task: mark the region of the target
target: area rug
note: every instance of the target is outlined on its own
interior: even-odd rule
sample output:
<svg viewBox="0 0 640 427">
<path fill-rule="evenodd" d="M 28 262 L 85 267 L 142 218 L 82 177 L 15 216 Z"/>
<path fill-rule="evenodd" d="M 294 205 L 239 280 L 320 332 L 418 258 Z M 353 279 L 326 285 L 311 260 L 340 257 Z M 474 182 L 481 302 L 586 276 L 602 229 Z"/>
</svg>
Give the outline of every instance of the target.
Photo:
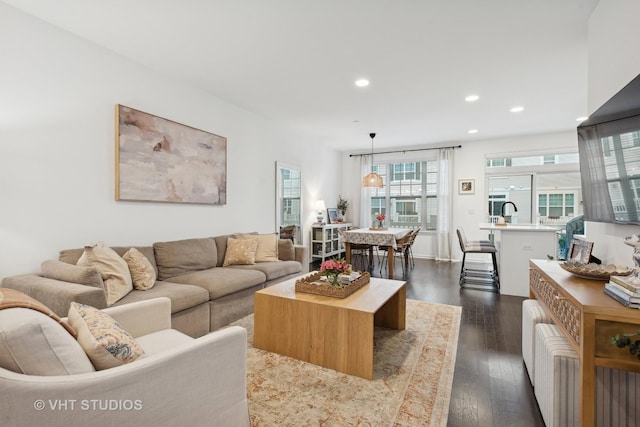
<svg viewBox="0 0 640 427">
<path fill-rule="evenodd" d="M 253 348 L 253 314 L 233 323 L 248 329 L 248 365 L 247 388 L 252 426 L 446 426 L 457 346 L 461 313 L 460 307 L 407 300 L 406 330 L 398 331 L 375 327 L 374 379 L 370 381 L 273 353 Z"/>
</svg>

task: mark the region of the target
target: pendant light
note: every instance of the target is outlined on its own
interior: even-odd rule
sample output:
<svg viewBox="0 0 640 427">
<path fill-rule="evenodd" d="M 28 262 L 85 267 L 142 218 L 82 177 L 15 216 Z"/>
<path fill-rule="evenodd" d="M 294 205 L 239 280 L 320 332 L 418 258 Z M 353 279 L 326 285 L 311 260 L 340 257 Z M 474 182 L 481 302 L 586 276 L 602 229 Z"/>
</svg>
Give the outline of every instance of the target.
<svg viewBox="0 0 640 427">
<path fill-rule="evenodd" d="M 362 188 L 383 188 L 384 184 L 383 183 L 383 178 L 379 175 L 373 171 L 373 140 L 377 133 L 370 133 L 369 135 L 371 139 L 371 144 L 372 146 L 371 151 L 371 155 L 372 171 L 362 179 Z"/>
</svg>

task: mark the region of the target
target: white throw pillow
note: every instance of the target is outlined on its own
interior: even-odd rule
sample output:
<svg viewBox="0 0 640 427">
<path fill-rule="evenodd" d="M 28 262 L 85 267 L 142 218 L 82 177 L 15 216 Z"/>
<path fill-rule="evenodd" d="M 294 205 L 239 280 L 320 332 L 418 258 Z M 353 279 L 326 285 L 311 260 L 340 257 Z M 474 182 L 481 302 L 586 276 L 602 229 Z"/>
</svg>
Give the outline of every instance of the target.
<svg viewBox="0 0 640 427">
<path fill-rule="evenodd" d="M 91 266 L 97 268 L 103 279 L 107 304 L 110 306 L 128 294 L 133 288 L 132 278 L 126 261 L 113 250 L 102 243 L 94 245 L 86 246 L 82 255 L 76 264 L 79 266 Z"/>
<path fill-rule="evenodd" d="M 38 311 L 29 308 L 15 307 L 0 310 L 0 367 L 22 374 L 47 376 L 81 374 L 95 371 L 89 359 L 79 344 L 67 330 L 53 319 Z"/>
<path fill-rule="evenodd" d="M 145 356 L 144 351 L 132 336 L 126 331 L 109 315 L 91 306 L 72 302 L 68 316 L 69 323 L 78 333 L 77 339 L 96 369 L 100 370 L 114 367 L 129 363 Z"/>
</svg>

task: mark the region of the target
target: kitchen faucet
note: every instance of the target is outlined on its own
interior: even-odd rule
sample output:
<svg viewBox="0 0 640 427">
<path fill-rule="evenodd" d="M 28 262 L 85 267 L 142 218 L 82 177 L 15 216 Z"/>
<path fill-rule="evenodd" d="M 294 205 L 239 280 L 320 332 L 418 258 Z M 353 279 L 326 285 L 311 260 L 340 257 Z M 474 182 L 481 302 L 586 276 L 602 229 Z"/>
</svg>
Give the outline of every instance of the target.
<svg viewBox="0 0 640 427">
<path fill-rule="evenodd" d="M 504 216 L 505 212 L 505 207 L 507 204 L 511 204 L 513 207 L 515 212 L 518 212 L 518 210 L 514 202 L 509 201 L 505 201 L 507 202 L 504 202 L 501 208 L 501 216 L 505 217 Z"/>
<path fill-rule="evenodd" d="M 498 219 L 497 224 L 502 225 L 506 225 L 506 221 L 504 216 L 505 212 L 505 206 L 510 203 L 513 207 L 515 212 L 519 211 L 518 210 L 515 204 L 516 203 L 514 203 L 510 201 L 505 201 L 507 202 L 504 202 L 501 208 L 501 214 L 499 218 Z"/>
</svg>

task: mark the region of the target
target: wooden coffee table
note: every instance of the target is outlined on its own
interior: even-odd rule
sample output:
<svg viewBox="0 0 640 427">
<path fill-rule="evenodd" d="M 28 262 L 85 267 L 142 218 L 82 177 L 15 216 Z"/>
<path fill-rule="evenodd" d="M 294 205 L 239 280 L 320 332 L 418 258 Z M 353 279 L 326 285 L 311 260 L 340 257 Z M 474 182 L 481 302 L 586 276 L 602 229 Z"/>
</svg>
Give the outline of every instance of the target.
<svg viewBox="0 0 640 427">
<path fill-rule="evenodd" d="M 351 295 L 343 299 L 298 292 L 295 291 L 295 278 L 255 292 L 254 327 L 254 347 L 284 355 L 349 374 L 368 379 L 373 379 L 373 349 L 374 325 L 400 330 L 405 328 L 406 306 L 406 282 L 394 280 L 372 278 L 369 283 Z"/>
</svg>

